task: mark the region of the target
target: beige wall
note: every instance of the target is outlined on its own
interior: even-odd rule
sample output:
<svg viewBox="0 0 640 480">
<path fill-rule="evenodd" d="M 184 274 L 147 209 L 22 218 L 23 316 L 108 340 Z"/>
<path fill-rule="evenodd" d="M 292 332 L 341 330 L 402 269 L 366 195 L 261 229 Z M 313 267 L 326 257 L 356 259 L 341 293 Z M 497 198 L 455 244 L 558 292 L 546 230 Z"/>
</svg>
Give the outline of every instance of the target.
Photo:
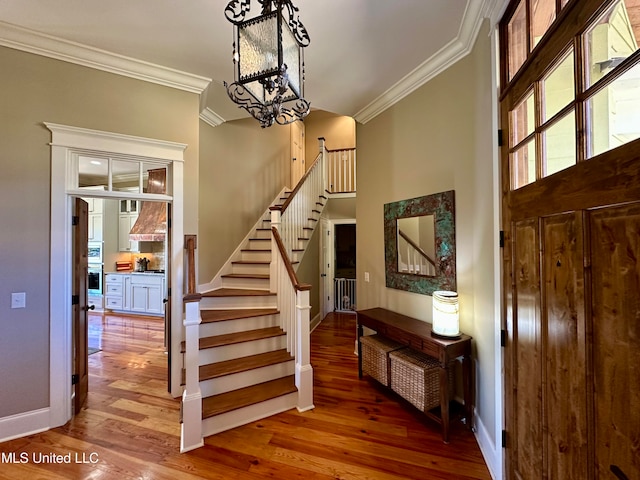
<svg viewBox="0 0 640 480">
<path fill-rule="evenodd" d="M 324 137 L 326 141 L 326 148 L 334 150 L 339 149 L 352 148 L 356 146 L 356 125 L 353 117 L 342 116 L 323 111 L 312 111 L 305 120 L 305 132 L 306 164 L 308 169 L 319 152 L 318 141 L 318 137 Z"/>
<path fill-rule="evenodd" d="M 201 121 L 200 148 L 201 157 L 200 168 L 200 219 L 198 246 L 199 283 L 209 283 L 283 188 L 289 185 L 290 173 L 290 127 L 277 125 L 263 130 L 253 118 L 227 122 L 215 128 Z"/>
<path fill-rule="evenodd" d="M 185 232 L 197 232 L 198 121 L 199 103 L 196 95 L 6 48 L 0 46 L 0 103 L 2 110 L 0 117 L 0 162 L 3 174 L 0 178 L 0 217 L 2 224 L 0 259 L 0 417 L 47 407 L 49 403 L 49 269 L 50 251 L 50 131 L 43 125 L 43 121 L 184 143 L 189 145 L 185 153 L 185 194 Z M 10 292 L 26 292 L 26 309 L 10 309 Z"/>
<path fill-rule="evenodd" d="M 495 232 L 493 200 L 492 159 L 491 60 L 490 41 L 485 29 L 481 31 L 472 53 L 366 124 L 357 127 L 358 169 L 358 188 L 356 204 L 357 232 L 357 250 L 358 308 L 383 307 L 427 321 L 431 321 L 432 297 L 386 288 L 383 227 L 383 204 L 453 189 L 455 193 L 456 211 L 457 277 L 461 316 L 461 330 L 473 336 L 476 361 L 477 413 L 495 443 L 495 348 L 495 281 L 494 266 L 497 262 L 493 241 Z M 364 283 L 364 272 L 369 272 L 370 282 Z"/>
</svg>

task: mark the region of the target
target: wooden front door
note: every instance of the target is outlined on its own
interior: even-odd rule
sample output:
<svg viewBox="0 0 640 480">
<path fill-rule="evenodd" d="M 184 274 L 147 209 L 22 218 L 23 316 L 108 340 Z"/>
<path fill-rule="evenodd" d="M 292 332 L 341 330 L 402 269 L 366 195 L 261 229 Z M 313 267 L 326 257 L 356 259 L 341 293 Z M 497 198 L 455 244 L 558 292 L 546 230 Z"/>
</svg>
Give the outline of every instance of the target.
<svg viewBox="0 0 640 480">
<path fill-rule="evenodd" d="M 504 256 L 505 385 L 507 479 L 640 479 L 640 140 L 632 135 L 611 134 L 624 120 L 616 95 L 624 90 L 623 74 L 640 68 L 640 54 L 636 50 L 607 70 L 594 61 L 593 45 L 606 46 L 618 28 L 624 2 L 589 0 L 549 3 L 561 9 L 555 16 L 561 25 L 551 26 L 545 38 L 528 0 L 513 1 L 502 23 L 503 91 L 500 104 L 504 143 L 502 150 L 503 224 L 505 232 Z M 640 89 L 630 91 L 630 103 L 640 107 Z M 518 51 L 524 40 L 524 60 L 508 54 Z M 633 131 L 640 123 L 631 122 L 627 131 Z M 589 78 L 597 68 L 600 79 Z M 635 23 L 626 32 L 640 29 Z M 513 35 L 521 27 L 523 36 Z"/>
<path fill-rule="evenodd" d="M 74 198 L 73 245 L 72 289 L 73 355 L 73 377 L 72 382 L 74 387 L 73 398 L 74 413 L 78 413 L 86 401 L 88 393 L 88 294 L 87 286 L 88 271 L 88 204 L 80 198 Z"/>
</svg>

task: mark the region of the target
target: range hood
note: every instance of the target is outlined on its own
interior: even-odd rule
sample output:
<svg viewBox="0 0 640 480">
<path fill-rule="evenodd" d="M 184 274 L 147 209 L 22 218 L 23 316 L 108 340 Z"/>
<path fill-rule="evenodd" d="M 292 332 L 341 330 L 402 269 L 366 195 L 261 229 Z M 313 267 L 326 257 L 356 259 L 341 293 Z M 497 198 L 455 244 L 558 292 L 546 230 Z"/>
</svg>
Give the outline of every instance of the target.
<svg viewBox="0 0 640 480">
<path fill-rule="evenodd" d="M 165 202 L 158 202 L 142 201 L 138 217 L 129 234 L 130 241 L 164 241 L 167 233 L 167 207 Z M 166 168 L 154 169 L 148 171 L 148 177 L 146 193 L 166 194 Z"/>
</svg>

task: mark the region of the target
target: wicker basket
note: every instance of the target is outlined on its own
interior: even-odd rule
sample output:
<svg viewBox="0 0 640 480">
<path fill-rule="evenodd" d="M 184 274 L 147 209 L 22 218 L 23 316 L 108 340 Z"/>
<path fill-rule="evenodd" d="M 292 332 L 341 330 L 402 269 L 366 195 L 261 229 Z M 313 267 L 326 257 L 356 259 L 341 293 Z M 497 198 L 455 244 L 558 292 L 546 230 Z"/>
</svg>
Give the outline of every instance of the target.
<svg viewBox="0 0 640 480">
<path fill-rule="evenodd" d="M 389 352 L 395 351 L 404 347 L 403 345 L 382 336 L 376 335 L 360 336 L 362 359 L 362 371 L 375 379 L 387 387 L 389 386 Z"/>
<path fill-rule="evenodd" d="M 389 353 L 390 362 L 391 388 L 397 393 L 421 410 L 426 412 L 440 405 L 440 363 L 433 358 L 409 348 Z M 452 399 L 454 387 L 453 365 L 449 364 L 448 371 L 449 399 Z"/>
</svg>

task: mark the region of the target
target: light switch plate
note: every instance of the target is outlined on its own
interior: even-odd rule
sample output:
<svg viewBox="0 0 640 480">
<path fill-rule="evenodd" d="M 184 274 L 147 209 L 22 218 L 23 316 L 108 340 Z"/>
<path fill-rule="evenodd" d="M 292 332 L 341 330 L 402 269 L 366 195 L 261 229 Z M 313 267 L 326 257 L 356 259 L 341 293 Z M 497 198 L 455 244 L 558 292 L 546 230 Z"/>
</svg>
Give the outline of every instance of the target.
<svg viewBox="0 0 640 480">
<path fill-rule="evenodd" d="M 25 308 L 26 306 L 26 292 L 13 292 L 11 295 L 11 307 L 12 309 L 19 308 Z"/>
</svg>

